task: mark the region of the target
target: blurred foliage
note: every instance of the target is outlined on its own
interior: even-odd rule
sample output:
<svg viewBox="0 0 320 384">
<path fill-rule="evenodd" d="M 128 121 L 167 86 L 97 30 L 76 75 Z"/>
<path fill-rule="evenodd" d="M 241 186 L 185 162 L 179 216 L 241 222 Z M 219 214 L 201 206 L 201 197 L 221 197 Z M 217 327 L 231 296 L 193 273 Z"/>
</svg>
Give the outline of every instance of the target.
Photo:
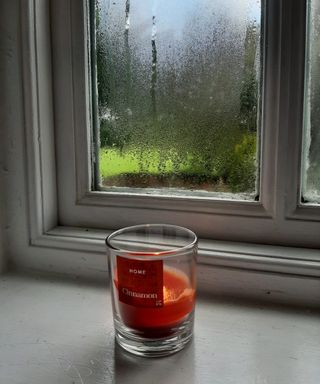
<svg viewBox="0 0 320 384">
<path fill-rule="evenodd" d="M 230 187 L 232 192 L 238 192 L 250 190 L 251 191 L 255 190 L 256 176 L 256 135 L 248 133 L 243 135 L 241 142 L 235 146 L 234 150 L 229 159 L 228 166 L 229 169 L 227 173 L 226 182 Z"/>
</svg>

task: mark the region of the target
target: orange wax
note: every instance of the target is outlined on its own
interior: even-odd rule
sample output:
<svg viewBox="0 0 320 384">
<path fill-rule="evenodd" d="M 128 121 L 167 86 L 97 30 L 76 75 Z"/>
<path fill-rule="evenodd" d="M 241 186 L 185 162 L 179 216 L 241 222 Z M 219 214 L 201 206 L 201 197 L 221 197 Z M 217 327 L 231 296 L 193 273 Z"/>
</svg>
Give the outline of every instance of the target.
<svg viewBox="0 0 320 384">
<path fill-rule="evenodd" d="M 120 315 L 124 324 L 129 327 L 137 330 L 142 331 L 152 337 L 157 337 L 165 334 L 173 327 L 179 325 L 194 308 L 195 296 L 195 291 L 191 284 L 189 279 L 185 273 L 173 268 L 164 267 L 163 274 L 163 306 L 149 308 L 130 305 L 122 302 L 118 301 Z M 115 286 L 118 286 L 116 278 L 115 280 Z"/>
</svg>

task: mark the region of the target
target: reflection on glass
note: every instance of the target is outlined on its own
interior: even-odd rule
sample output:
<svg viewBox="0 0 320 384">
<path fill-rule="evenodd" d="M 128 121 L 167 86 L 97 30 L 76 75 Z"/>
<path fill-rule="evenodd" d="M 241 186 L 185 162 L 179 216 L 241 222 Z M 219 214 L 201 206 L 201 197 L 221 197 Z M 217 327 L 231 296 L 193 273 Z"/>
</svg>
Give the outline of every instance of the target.
<svg viewBox="0 0 320 384">
<path fill-rule="evenodd" d="M 251 0 L 96 0 L 96 21 L 98 104 L 100 128 L 100 170 L 102 186 L 149 188 L 165 191 L 170 194 L 195 191 L 221 192 L 230 195 L 240 191 L 244 198 L 252 199 L 257 192 L 257 141 L 260 83 L 260 37 L 261 1 Z"/>
<path fill-rule="evenodd" d="M 303 153 L 302 186 L 302 201 L 306 203 L 320 204 L 320 112 L 320 26 L 319 22 L 320 18 L 320 0 L 310 0 L 308 3 L 309 7 L 307 41 L 306 70 L 305 108 L 305 121 Z"/>
</svg>

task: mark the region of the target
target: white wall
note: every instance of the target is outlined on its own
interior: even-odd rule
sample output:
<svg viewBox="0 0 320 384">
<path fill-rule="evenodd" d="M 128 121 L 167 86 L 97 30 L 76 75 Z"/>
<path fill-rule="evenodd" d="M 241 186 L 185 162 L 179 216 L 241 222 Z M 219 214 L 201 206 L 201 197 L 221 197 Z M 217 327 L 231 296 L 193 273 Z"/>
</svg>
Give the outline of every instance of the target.
<svg viewBox="0 0 320 384">
<path fill-rule="evenodd" d="M 25 235 L 20 231 L 15 230 L 22 227 L 27 231 L 26 220 L 25 158 L 24 153 L 25 148 L 24 144 L 23 121 L 23 100 L 21 50 L 20 44 L 21 40 L 20 17 L 20 11 L 19 0 L 11 0 L 9 1 L 0 1 L 0 119 L 0 271 L 4 269 L 10 256 L 8 252 L 10 247 L 10 243 L 15 242 L 19 238 Z"/>
<path fill-rule="evenodd" d="M 6 263 L 6 257 L 3 242 L 4 241 L 2 232 L 2 228 L 0 228 L 0 274 L 5 271 Z"/>
</svg>

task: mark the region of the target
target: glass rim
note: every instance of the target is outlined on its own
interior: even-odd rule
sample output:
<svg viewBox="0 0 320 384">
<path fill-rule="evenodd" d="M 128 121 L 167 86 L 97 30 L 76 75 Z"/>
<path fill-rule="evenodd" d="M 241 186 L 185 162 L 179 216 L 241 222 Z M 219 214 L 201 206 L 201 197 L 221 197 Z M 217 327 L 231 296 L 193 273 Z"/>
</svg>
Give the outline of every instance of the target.
<svg viewBox="0 0 320 384">
<path fill-rule="evenodd" d="M 178 256 L 193 248 L 197 245 L 198 241 L 197 235 L 194 232 L 187 228 L 180 226 L 168 224 L 140 224 L 137 225 L 125 227 L 115 231 L 108 235 L 105 241 L 107 248 L 120 253 L 120 255 L 129 258 L 135 259 L 141 257 L 145 260 L 148 259 L 155 260 Z M 178 248 L 161 251 L 157 252 L 143 251 L 130 251 L 113 246 L 110 241 L 117 236 L 122 234 L 122 233 L 144 228 L 155 228 L 157 227 L 165 227 L 173 229 L 177 229 L 183 231 L 191 236 L 190 242 L 187 244 Z"/>
</svg>

